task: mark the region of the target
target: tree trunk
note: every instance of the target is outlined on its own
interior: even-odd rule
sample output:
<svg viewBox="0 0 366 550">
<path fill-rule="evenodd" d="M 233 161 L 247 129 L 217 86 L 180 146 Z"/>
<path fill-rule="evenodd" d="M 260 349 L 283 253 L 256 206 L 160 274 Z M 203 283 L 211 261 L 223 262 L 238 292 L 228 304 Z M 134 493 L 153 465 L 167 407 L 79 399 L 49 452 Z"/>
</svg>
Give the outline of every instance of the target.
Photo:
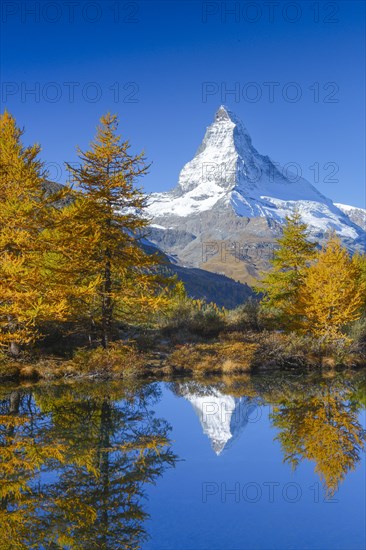
<svg viewBox="0 0 366 550">
<path fill-rule="evenodd" d="M 109 489 L 111 480 L 110 479 L 110 435 L 112 431 L 112 422 L 111 407 L 109 399 L 104 399 L 102 404 L 101 411 L 99 445 L 100 450 L 99 459 L 99 464 L 101 487 L 100 510 L 100 516 L 102 527 L 102 532 L 103 548 L 107 548 L 107 543 L 109 532 L 109 514 L 110 496 Z"/>
<path fill-rule="evenodd" d="M 16 415 L 19 413 L 21 398 L 21 392 L 17 390 L 12 392 L 11 393 L 9 399 L 9 407 L 8 414 L 12 415 Z M 0 497 L 0 510 L 7 511 L 7 507 L 9 500 L 9 495 L 4 497 Z M 7 438 L 14 438 L 15 430 L 15 424 L 11 424 L 5 431 Z"/>
<path fill-rule="evenodd" d="M 18 391 L 12 391 L 10 395 L 9 413 L 12 414 L 18 414 L 20 405 L 21 393 Z"/>
<path fill-rule="evenodd" d="M 19 355 L 20 351 L 20 346 L 15 340 L 10 342 L 9 347 L 9 353 L 14 356 L 15 356 Z M 8 318 L 8 329 L 10 333 L 14 333 L 16 330 L 16 323 L 13 317 L 9 315 Z"/>
<path fill-rule="evenodd" d="M 103 302 L 102 309 L 102 345 L 104 349 L 108 349 L 112 320 L 112 311 L 111 288 L 111 267 L 109 258 L 110 254 L 108 250 L 106 253 L 107 259 L 105 267 L 104 280 Z"/>
<path fill-rule="evenodd" d="M 13 356 L 18 356 L 20 353 L 20 347 L 18 343 L 14 341 L 13 340 L 10 344 L 9 349 L 9 353 Z"/>
</svg>

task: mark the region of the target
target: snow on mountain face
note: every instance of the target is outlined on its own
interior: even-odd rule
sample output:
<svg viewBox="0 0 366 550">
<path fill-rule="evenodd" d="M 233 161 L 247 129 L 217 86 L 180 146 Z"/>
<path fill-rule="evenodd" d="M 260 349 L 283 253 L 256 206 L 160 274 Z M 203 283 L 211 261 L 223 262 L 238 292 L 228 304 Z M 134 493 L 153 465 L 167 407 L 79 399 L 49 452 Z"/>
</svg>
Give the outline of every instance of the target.
<svg viewBox="0 0 366 550">
<path fill-rule="evenodd" d="M 341 210 L 342 212 L 346 214 L 351 221 L 365 231 L 366 231 L 366 209 L 351 206 L 338 203 L 335 203 L 335 206 Z"/>
<path fill-rule="evenodd" d="M 306 180 L 282 168 L 268 157 L 260 154 L 254 147 L 248 132 L 240 120 L 222 105 L 217 112 L 213 123 L 208 127 L 202 143 L 193 159 L 184 166 L 180 174 L 177 187 L 169 192 L 151 194 L 148 210 L 154 222 L 162 227 L 177 228 L 182 226 L 182 219 L 209 211 L 230 209 L 236 216 L 251 218 L 262 217 L 282 224 L 286 217 L 296 206 L 313 236 L 318 236 L 334 230 L 343 238 L 350 241 L 362 239 L 363 233 L 359 226 L 354 224 L 348 216 Z"/>
<path fill-rule="evenodd" d="M 183 395 L 192 405 L 200 421 L 204 433 L 210 439 L 213 450 L 218 455 L 229 448 L 233 442 L 238 438 L 247 424 L 249 417 L 257 408 L 257 404 L 251 399 L 244 397 L 236 398 L 229 395 L 222 394 L 219 390 L 212 388 L 209 394 L 203 395 L 188 392 Z"/>
</svg>

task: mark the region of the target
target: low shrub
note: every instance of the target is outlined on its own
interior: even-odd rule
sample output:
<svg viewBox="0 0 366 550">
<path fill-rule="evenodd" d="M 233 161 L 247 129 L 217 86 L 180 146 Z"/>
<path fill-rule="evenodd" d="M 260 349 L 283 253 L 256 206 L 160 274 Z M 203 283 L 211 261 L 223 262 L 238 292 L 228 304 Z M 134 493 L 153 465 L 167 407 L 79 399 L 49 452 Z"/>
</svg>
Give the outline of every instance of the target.
<svg viewBox="0 0 366 550">
<path fill-rule="evenodd" d="M 267 332 L 263 332 L 261 336 L 260 343 L 255 356 L 255 366 L 259 367 L 278 366 L 283 367 L 317 365 L 321 365 L 322 348 L 320 342 L 312 337 L 299 335 L 295 333 Z"/>
<path fill-rule="evenodd" d="M 261 311 L 259 302 L 253 299 L 249 299 L 248 301 L 234 309 L 227 312 L 226 321 L 229 329 L 237 331 L 259 331 L 263 329 L 263 312 Z"/>
<path fill-rule="evenodd" d="M 88 374 L 93 377 L 114 378 L 137 375 L 145 363 L 143 353 L 139 353 L 134 343 L 112 343 L 108 349 L 100 347 L 93 349 L 82 349 L 77 351 L 74 355 L 73 359 L 67 362 L 66 368 L 82 375 Z"/>
<path fill-rule="evenodd" d="M 360 352 L 366 355 L 366 316 L 363 316 L 362 318 L 356 321 L 347 327 L 346 333 L 353 342 L 352 347 L 353 350 Z"/>
<path fill-rule="evenodd" d="M 162 322 L 162 328 L 165 333 L 170 334 L 182 330 L 188 333 L 207 338 L 217 336 L 225 327 L 225 311 L 212 303 L 207 303 L 201 300 L 195 300 L 185 299 L 178 302 L 171 309 Z"/>
<path fill-rule="evenodd" d="M 337 340 L 331 341 L 321 338 L 316 338 L 310 335 L 300 335 L 293 332 L 289 333 L 273 332 L 262 332 L 260 340 L 260 345 L 257 351 L 254 363 L 256 367 L 296 367 L 319 366 L 329 368 L 333 368 L 339 366 L 359 366 L 362 359 L 354 347 L 347 338 L 341 338 Z"/>
</svg>

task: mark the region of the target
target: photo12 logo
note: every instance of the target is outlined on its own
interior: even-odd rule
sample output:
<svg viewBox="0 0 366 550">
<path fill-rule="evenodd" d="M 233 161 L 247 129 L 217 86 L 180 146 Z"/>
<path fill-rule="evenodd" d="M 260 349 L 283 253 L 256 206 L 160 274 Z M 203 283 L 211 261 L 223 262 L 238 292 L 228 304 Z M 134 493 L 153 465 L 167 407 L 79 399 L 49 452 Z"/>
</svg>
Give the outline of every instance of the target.
<svg viewBox="0 0 366 550">
<path fill-rule="evenodd" d="M 140 88 L 138 83 L 130 81 L 125 83 L 115 82 L 111 84 L 100 83 L 95 81 L 89 82 L 66 81 L 62 82 L 53 81 L 41 83 L 42 82 L 10 81 L 4 81 L 1 86 L 1 102 L 5 105 L 16 99 L 23 103 L 54 103 L 65 102 L 70 104 L 83 102 L 88 103 L 97 103 L 106 97 L 114 103 L 138 103 Z"/>
<path fill-rule="evenodd" d="M 281 501 L 291 504 L 295 504 L 303 500 L 310 500 L 317 504 L 321 502 L 334 504 L 339 502 L 339 500 L 328 494 L 323 495 L 322 486 L 317 482 L 310 486 L 302 487 L 300 483 L 294 482 L 281 483 L 277 481 L 265 481 L 260 483 L 255 481 L 242 482 L 238 481 L 231 483 L 223 482 L 219 483 L 214 481 L 204 481 L 201 486 L 201 499 L 204 504 L 214 501 L 218 501 L 223 504 L 230 503 L 245 503 L 256 504 L 260 502 L 276 503 Z"/>
<path fill-rule="evenodd" d="M 246 0 L 240 1 L 206 1 L 202 2 L 201 21 L 206 24 L 220 22 L 224 24 L 229 23 L 245 24 L 252 23 L 266 23 L 274 24 L 280 22 L 286 22 L 292 24 L 305 20 L 315 23 L 335 24 L 340 22 L 340 6 L 338 2 L 281 2 L 265 1 L 261 2 Z"/>
<path fill-rule="evenodd" d="M 249 244 L 245 242 L 226 240 L 220 241 L 206 241 L 202 243 L 202 263 L 206 263 L 214 258 L 222 263 L 226 263 L 230 260 L 234 259 L 234 262 L 239 263 L 246 260 L 255 261 L 262 259 L 266 260 L 267 262 L 273 259 L 275 250 L 278 250 L 278 245 L 273 242 L 267 242 L 255 244 Z"/>
<path fill-rule="evenodd" d="M 209 99 L 213 97 L 223 103 L 228 101 L 236 103 L 246 102 L 249 103 L 267 102 L 271 104 L 277 102 L 296 103 L 307 100 L 316 103 L 339 103 L 340 99 L 339 95 L 340 91 L 339 85 L 335 81 L 331 81 L 323 83 L 317 82 L 312 82 L 304 84 L 295 81 L 291 81 L 282 83 L 278 81 L 267 81 L 259 82 L 255 81 L 243 82 L 237 81 L 233 82 L 219 81 L 204 81 L 201 86 L 201 98 L 203 103 L 207 103 Z"/>
<path fill-rule="evenodd" d="M 1 2 L 1 22 L 4 24 L 14 22 L 21 22 L 22 24 L 35 23 L 47 23 L 54 24 L 59 23 L 76 24 L 81 22 L 93 24 L 98 23 L 104 20 L 116 23 L 139 23 L 140 3 L 133 1 L 122 1 L 118 0 L 97 2 L 84 0 L 80 1 L 39 1 L 25 0 L 23 1 L 5 1 Z"/>
<path fill-rule="evenodd" d="M 336 162 L 332 161 L 321 162 L 315 161 L 304 169 L 297 161 L 290 161 L 283 165 L 265 157 L 263 157 L 260 163 L 252 160 L 250 166 L 246 166 L 245 176 L 247 181 L 251 184 L 258 183 L 265 174 L 268 178 L 269 182 L 274 183 L 278 178 L 285 179 L 291 183 L 301 182 L 302 178 L 317 184 L 322 183 L 328 184 L 339 183 L 338 175 L 340 168 Z M 235 181 L 237 170 L 237 165 L 232 162 L 224 162 L 218 163 L 212 162 L 202 162 L 202 182 L 226 182 Z"/>
<path fill-rule="evenodd" d="M 220 421 L 220 423 L 233 422 L 239 423 L 241 420 L 249 423 L 254 423 L 259 422 L 262 416 L 262 408 L 248 402 L 243 402 L 230 404 L 226 401 L 218 402 L 217 400 L 213 401 L 209 396 L 202 401 L 202 407 L 199 414 L 201 422 L 206 423 L 209 421 L 210 417 L 214 417 L 216 421 Z"/>
<path fill-rule="evenodd" d="M 44 163 L 43 167 L 44 175 L 45 179 L 51 182 L 58 184 L 62 184 L 69 183 L 72 179 L 72 169 L 80 169 L 82 165 L 77 161 L 72 161 L 60 163 L 55 161 L 49 161 Z"/>
</svg>

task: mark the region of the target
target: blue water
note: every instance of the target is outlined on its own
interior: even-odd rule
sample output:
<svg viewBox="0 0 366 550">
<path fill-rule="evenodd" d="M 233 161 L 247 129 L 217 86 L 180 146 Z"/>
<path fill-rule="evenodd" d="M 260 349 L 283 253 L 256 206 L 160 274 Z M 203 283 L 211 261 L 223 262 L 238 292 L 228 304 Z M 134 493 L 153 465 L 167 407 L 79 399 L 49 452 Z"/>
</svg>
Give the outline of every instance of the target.
<svg viewBox="0 0 366 550">
<path fill-rule="evenodd" d="M 366 465 L 364 456 L 354 472 L 350 472 L 335 495 L 327 497 L 319 477 L 314 471 L 314 463 L 302 462 L 295 472 L 288 464 L 284 464 L 279 442 L 273 441 L 277 431 L 271 424 L 269 417 L 271 407 L 264 405 L 253 414 L 241 435 L 232 446 L 217 456 L 211 447 L 209 438 L 203 433 L 199 418 L 186 398 L 177 397 L 165 386 L 162 398 L 156 408 L 157 413 L 167 419 L 172 426 L 173 449 L 181 459 L 173 470 L 169 470 L 148 493 L 149 498 L 147 509 L 152 517 L 147 525 L 151 538 L 143 547 L 147 549 L 217 550 L 252 549 L 341 549 L 366 549 Z M 359 414 L 359 420 L 365 427 L 365 412 Z"/>
<path fill-rule="evenodd" d="M 235 379 L 193 381 L 176 379 L 169 382 L 132 382 L 55 384 L 0 388 L 0 547 L 9 550 L 13 548 L 110 550 L 127 549 L 159 550 L 314 549 L 364 550 L 366 546 L 365 373 L 339 373 L 331 375 L 271 374 Z"/>
</svg>

